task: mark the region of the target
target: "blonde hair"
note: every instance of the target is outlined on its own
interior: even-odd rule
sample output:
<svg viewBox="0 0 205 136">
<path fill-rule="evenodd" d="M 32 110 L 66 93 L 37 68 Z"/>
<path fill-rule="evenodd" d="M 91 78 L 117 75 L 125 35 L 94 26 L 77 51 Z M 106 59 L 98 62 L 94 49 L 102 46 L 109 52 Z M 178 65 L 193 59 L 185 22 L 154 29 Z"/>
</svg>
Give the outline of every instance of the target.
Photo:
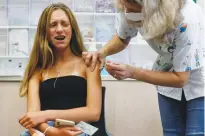
<svg viewBox="0 0 205 136">
<path fill-rule="evenodd" d="M 180 10 L 184 4 L 185 2 L 185 0 L 142 0 L 142 13 L 144 13 L 145 17 L 143 21 L 141 22 L 143 34 L 143 36 L 145 39 L 146 40 L 153 40 L 162 43 L 169 43 L 169 42 L 166 37 L 168 33 L 169 33 L 175 29 L 180 23 L 183 19 L 183 17 L 181 14 Z M 122 9 L 121 3 L 119 1 L 121 0 L 117 0 L 116 4 L 118 5 L 117 8 L 121 8 Z M 134 22 L 132 21 L 133 24 L 139 24 L 139 22 Z"/>
<path fill-rule="evenodd" d="M 57 4 L 52 4 L 45 9 L 42 13 L 37 27 L 37 31 L 35 36 L 34 43 L 29 59 L 24 75 L 23 79 L 20 86 L 20 96 L 22 97 L 26 95 L 28 91 L 28 84 L 35 71 L 39 68 L 42 73 L 42 70 L 47 68 L 53 65 L 55 60 L 54 57 L 53 50 L 48 40 L 48 32 L 51 15 L 54 11 L 58 9 L 62 9 L 65 12 L 69 19 L 71 24 L 72 30 L 72 35 L 70 43 L 70 48 L 72 53 L 77 56 L 81 56 L 82 52 L 86 50 L 85 49 L 83 45 L 83 40 L 76 20 L 71 10 L 65 5 L 61 3 L 55 3 Z"/>
</svg>

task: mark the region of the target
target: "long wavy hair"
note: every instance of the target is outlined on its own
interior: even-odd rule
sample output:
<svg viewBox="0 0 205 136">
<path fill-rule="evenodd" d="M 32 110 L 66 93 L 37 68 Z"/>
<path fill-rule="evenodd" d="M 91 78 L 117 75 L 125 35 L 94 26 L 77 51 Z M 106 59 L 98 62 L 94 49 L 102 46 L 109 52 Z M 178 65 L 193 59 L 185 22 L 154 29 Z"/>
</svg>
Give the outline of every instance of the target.
<svg viewBox="0 0 205 136">
<path fill-rule="evenodd" d="M 53 66 L 55 60 L 54 55 L 53 48 L 52 48 L 50 43 L 49 42 L 48 32 L 51 15 L 54 11 L 58 9 L 62 9 L 65 12 L 69 19 L 71 24 L 72 30 L 72 35 L 70 43 L 70 48 L 72 53 L 77 56 L 81 56 L 82 52 L 86 50 L 84 46 L 83 45 L 83 40 L 76 20 L 72 12 L 67 6 L 62 3 L 55 3 L 57 4 L 52 4 L 45 8 L 40 17 L 37 28 L 37 32 L 36 32 L 33 46 L 26 69 L 24 75 L 23 79 L 20 86 L 20 96 L 22 97 L 26 95 L 28 91 L 28 83 L 35 71 L 38 69 L 42 72 L 43 69 L 47 69 L 48 67 Z"/>
<path fill-rule="evenodd" d="M 169 42 L 166 37 L 168 33 L 169 33 L 175 29 L 180 23 L 183 19 L 183 16 L 182 16 L 180 11 L 183 6 L 185 2 L 185 0 L 133 0 L 136 2 L 140 1 L 141 3 L 142 1 L 142 12 L 145 16 L 144 20 L 140 23 L 143 32 L 143 36 L 145 40 L 153 40 L 162 43 L 169 43 Z M 121 0 L 116 0 L 116 5 L 119 10 L 123 10 L 123 7 L 121 2 L 119 1 Z M 139 22 L 127 21 L 130 23 L 139 25 Z"/>
</svg>

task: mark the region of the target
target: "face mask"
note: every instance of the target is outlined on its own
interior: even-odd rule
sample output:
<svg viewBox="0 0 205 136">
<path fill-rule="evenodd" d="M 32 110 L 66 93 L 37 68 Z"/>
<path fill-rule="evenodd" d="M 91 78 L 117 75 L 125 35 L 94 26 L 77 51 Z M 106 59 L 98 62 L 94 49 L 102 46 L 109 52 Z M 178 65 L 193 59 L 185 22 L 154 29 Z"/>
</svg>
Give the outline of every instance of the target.
<svg viewBox="0 0 205 136">
<path fill-rule="evenodd" d="M 144 14 L 142 13 L 137 13 L 129 12 L 131 13 L 126 13 L 126 10 L 125 12 L 125 16 L 128 20 L 133 21 L 142 21 L 144 18 Z"/>
</svg>

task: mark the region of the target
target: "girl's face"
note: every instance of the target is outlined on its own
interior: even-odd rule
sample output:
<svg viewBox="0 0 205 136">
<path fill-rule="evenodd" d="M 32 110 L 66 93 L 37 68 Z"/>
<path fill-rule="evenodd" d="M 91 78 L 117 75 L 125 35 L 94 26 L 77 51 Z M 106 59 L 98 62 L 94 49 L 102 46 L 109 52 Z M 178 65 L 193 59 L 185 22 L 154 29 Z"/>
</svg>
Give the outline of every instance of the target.
<svg viewBox="0 0 205 136">
<path fill-rule="evenodd" d="M 141 5 L 134 0 L 120 0 L 120 4 L 123 6 L 124 6 L 125 11 L 129 13 L 130 12 L 140 13 L 142 10 L 142 5 Z"/>
<path fill-rule="evenodd" d="M 58 9 L 52 12 L 51 17 L 49 27 L 49 40 L 53 46 L 57 49 L 66 48 L 69 46 L 72 35 L 72 29 L 69 18 L 68 17 L 65 12 L 61 9 Z"/>
</svg>

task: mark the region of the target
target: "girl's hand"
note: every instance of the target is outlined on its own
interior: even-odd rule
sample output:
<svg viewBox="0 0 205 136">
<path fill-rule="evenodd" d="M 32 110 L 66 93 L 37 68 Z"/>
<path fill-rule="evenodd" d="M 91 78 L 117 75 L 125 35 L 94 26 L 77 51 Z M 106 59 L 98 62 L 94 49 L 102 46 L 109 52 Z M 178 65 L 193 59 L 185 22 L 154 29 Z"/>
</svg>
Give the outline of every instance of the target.
<svg viewBox="0 0 205 136">
<path fill-rule="evenodd" d="M 73 127 L 58 127 L 56 128 L 53 127 L 49 128 L 49 129 L 46 133 L 47 136 L 77 136 L 81 134 L 82 134 L 82 132 L 79 128 Z"/>
<path fill-rule="evenodd" d="M 36 112 L 28 112 L 19 119 L 19 123 L 24 127 L 27 129 L 29 129 L 38 125 L 47 121 L 46 118 L 46 117 L 43 111 L 40 111 Z"/>
</svg>

